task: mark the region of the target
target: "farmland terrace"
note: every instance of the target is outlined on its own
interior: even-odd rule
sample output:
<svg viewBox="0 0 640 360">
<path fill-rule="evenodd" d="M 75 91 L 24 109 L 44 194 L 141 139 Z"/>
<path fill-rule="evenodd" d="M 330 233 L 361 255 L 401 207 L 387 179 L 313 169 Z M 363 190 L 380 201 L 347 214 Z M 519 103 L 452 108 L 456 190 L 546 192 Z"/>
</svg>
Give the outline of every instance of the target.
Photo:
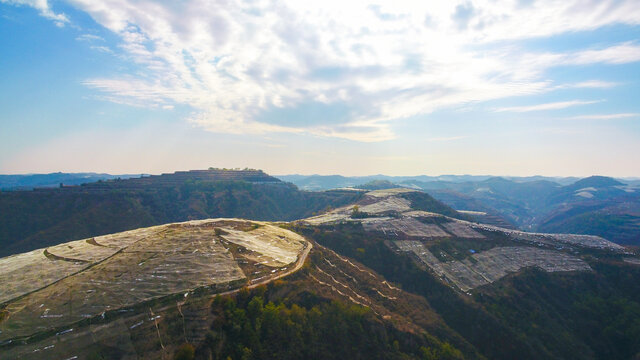
<svg viewBox="0 0 640 360">
<path fill-rule="evenodd" d="M 256 286 L 289 273 L 300 267 L 311 246 L 303 237 L 272 223 L 231 219 L 211 219 L 169 224 L 70 242 L 0 259 L 0 346 L 35 337 L 46 337 L 72 329 L 79 323 L 120 311 L 129 307 L 176 294 L 186 295 L 195 291 L 214 293 L 226 292 L 246 286 Z"/>
<path fill-rule="evenodd" d="M 322 225 L 346 222 L 354 222 L 361 223 L 366 231 L 379 231 L 387 235 L 403 238 L 420 238 L 424 239 L 448 237 L 467 238 L 485 238 L 481 233 L 497 233 L 504 234 L 512 240 L 535 245 L 562 246 L 561 245 L 619 252 L 625 252 L 625 248 L 598 236 L 590 235 L 535 233 L 503 228 L 497 226 L 477 223 L 432 212 L 415 209 L 414 204 L 405 195 L 411 193 L 417 193 L 417 190 L 399 189 L 378 190 L 369 192 L 356 204 L 341 207 L 320 215 L 301 220 L 302 223 L 310 225 Z"/>
<path fill-rule="evenodd" d="M 428 250 L 422 242 L 411 240 L 394 241 L 395 246 L 401 251 L 410 252 L 437 275 L 447 282 L 454 285 L 464 292 L 477 287 L 491 283 L 511 273 L 527 267 L 536 267 L 548 272 L 577 271 L 587 271 L 591 270 L 588 264 L 579 258 L 557 251 L 518 246 L 496 247 L 480 253 L 475 253 L 469 258 L 463 260 L 441 261 Z"/>
<path fill-rule="evenodd" d="M 357 204 L 339 208 L 324 214 L 298 221 L 302 224 L 314 226 L 329 226 L 342 223 L 360 223 L 364 231 L 386 239 L 385 244 L 398 253 L 410 256 L 421 267 L 433 273 L 447 284 L 464 292 L 493 282 L 527 267 L 535 267 L 547 272 L 591 271 L 590 267 L 579 255 L 585 251 L 598 251 L 619 256 L 626 253 L 625 248 L 597 236 L 565 234 L 530 233 L 464 220 L 464 214 L 456 218 L 416 208 L 409 189 L 390 189 L 368 192 Z"/>
</svg>

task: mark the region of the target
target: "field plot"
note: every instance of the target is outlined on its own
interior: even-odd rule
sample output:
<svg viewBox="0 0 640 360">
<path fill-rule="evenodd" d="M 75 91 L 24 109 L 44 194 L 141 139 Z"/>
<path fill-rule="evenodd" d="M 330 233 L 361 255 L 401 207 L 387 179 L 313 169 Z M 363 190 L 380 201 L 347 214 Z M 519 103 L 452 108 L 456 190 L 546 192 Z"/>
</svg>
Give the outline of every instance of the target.
<svg viewBox="0 0 640 360">
<path fill-rule="evenodd" d="M 445 269 L 441 266 L 441 262 L 426 248 L 422 242 L 413 240 L 400 240 L 393 243 L 402 251 L 408 252 L 412 252 L 420 259 L 422 263 L 430 267 L 437 275 L 441 276 L 445 276 Z"/>
<path fill-rule="evenodd" d="M 469 226 L 463 223 L 457 222 L 448 222 L 441 224 L 445 229 L 454 235 L 461 238 L 476 238 L 474 239 L 486 238 L 482 234 L 478 233 Z"/>
<path fill-rule="evenodd" d="M 428 238 L 447 237 L 451 236 L 435 224 L 425 224 L 413 218 L 399 218 L 401 219 L 396 219 L 377 221 L 371 221 L 363 222 L 363 225 L 366 231 L 378 231 L 382 232 L 386 235 L 391 235 L 396 237 L 401 236 L 401 234 L 412 237 Z"/>
<path fill-rule="evenodd" d="M 369 191 L 357 205 L 361 214 L 370 215 L 375 218 L 392 213 L 396 214 L 400 213 L 404 216 L 409 217 L 431 217 L 440 215 L 423 211 L 411 211 L 411 202 L 403 197 L 396 196 L 403 193 L 416 191 L 409 189 L 390 189 L 386 190 Z M 335 209 L 324 214 L 307 218 L 301 221 L 310 225 L 319 225 L 343 222 L 346 221 L 362 221 L 364 223 L 362 216 L 356 219 L 351 217 L 356 205 L 350 205 Z"/>
<path fill-rule="evenodd" d="M 164 229 L 164 226 L 156 226 L 152 227 L 132 230 L 114 234 L 112 234 L 96 237 L 92 239 L 88 239 L 88 241 L 92 240 L 98 245 L 108 247 L 114 247 L 120 249 L 128 246 L 136 242 L 154 234 Z"/>
<path fill-rule="evenodd" d="M 150 228 L 128 231 L 116 234 L 69 242 L 44 249 L 37 250 L 0 259 L 0 304 L 30 292 L 37 290 L 86 268 L 111 256 L 126 247 L 159 232 L 161 227 Z"/>
<path fill-rule="evenodd" d="M 388 212 L 402 212 L 411 210 L 410 201 L 406 199 L 398 197 L 388 197 L 370 204 L 361 206 L 360 209 L 361 212 L 369 214 L 380 214 Z M 366 194 L 369 195 L 370 193 Z"/>
<path fill-rule="evenodd" d="M 423 218 L 443 218 L 444 216 L 436 213 L 419 210 L 411 210 L 413 211 L 404 212 L 402 215 L 406 217 Z"/>
<path fill-rule="evenodd" d="M 626 252 L 624 247 L 609 241 L 601 237 L 592 235 L 565 234 L 533 233 L 516 230 L 507 229 L 491 225 L 472 223 L 468 223 L 471 227 L 482 230 L 503 233 L 518 241 L 522 241 L 534 244 L 543 244 L 552 246 L 567 245 L 595 249 L 605 250 L 617 252 Z"/>
<path fill-rule="evenodd" d="M 0 259 L 0 304 L 30 292 L 34 291 L 88 267 L 89 264 L 82 262 L 73 262 L 61 260 L 55 260 L 45 257 L 43 248 L 29 252 L 11 256 Z"/>
<path fill-rule="evenodd" d="M 519 247 L 500 247 L 491 249 L 478 254 L 474 254 L 473 257 L 478 262 L 472 265 L 474 271 L 481 273 L 486 278 L 492 282 L 504 276 L 510 272 L 516 271 L 524 267 L 535 266 L 548 272 L 567 271 L 586 271 L 590 270 L 589 264 L 580 259 L 557 251 L 534 248 L 534 247 Z"/>
<path fill-rule="evenodd" d="M 221 236 L 226 240 L 235 244 L 262 255 L 265 259 L 263 263 L 268 266 L 279 267 L 295 262 L 299 253 L 303 250 L 305 241 L 301 236 L 291 232 L 272 225 L 263 225 L 265 226 L 247 232 L 231 230 L 227 230 L 228 234 Z"/>
<path fill-rule="evenodd" d="M 474 288 L 493 282 L 486 278 L 485 278 L 483 273 L 477 271 L 466 261 L 452 261 L 442 263 L 445 273 L 445 277 L 463 291 L 467 291 Z"/>
<path fill-rule="evenodd" d="M 377 190 L 371 191 L 366 194 L 367 196 L 378 197 L 384 197 L 395 196 L 404 193 L 412 192 L 416 192 L 416 190 L 405 188 L 395 188 L 391 189 L 387 189 Z"/>
<path fill-rule="evenodd" d="M 341 222 L 350 219 L 350 214 L 346 212 L 341 213 L 335 212 L 330 212 L 325 214 L 304 219 L 303 221 L 311 225 L 318 225 L 334 223 Z"/>
<path fill-rule="evenodd" d="M 76 241 L 50 248 L 51 252 L 47 257 L 45 249 L 0 259 L 0 276 L 8 277 L 0 283 L 5 304 L 0 310 L 5 315 L 0 322 L 0 342 L 63 327 L 81 320 L 98 316 L 106 311 L 121 309 L 152 299 L 174 294 L 181 294 L 198 288 L 209 287 L 222 290 L 237 288 L 246 284 L 256 276 L 263 280 L 278 275 L 276 267 L 285 267 L 295 262 L 308 244 L 303 237 L 282 228 L 265 223 L 227 220 L 210 220 L 172 224 L 156 228 L 152 231 L 128 232 L 94 239 L 106 242 L 109 246 L 94 245 L 92 239 Z M 235 257 L 234 254 L 240 254 L 249 260 Z M 118 249 L 118 244 L 129 244 Z M 17 297 L 31 291 L 27 296 Z"/>
<path fill-rule="evenodd" d="M 563 234 L 542 234 L 545 235 L 550 235 L 554 240 L 568 244 L 575 245 L 579 245 L 585 247 L 602 249 L 617 250 L 624 250 L 624 247 L 609 241 L 601 237 L 592 235 Z"/>
<path fill-rule="evenodd" d="M 109 247 L 98 245 L 95 241 L 87 240 L 79 240 L 62 244 L 47 248 L 46 250 L 50 257 L 65 259 L 69 261 L 77 260 L 79 261 L 91 263 L 101 261 L 114 254 L 119 250 L 119 248 L 113 247 Z"/>
<path fill-rule="evenodd" d="M 473 261 L 468 259 L 443 262 L 438 259 L 419 241 L 404 240 L 394 242 L 400 251 L 412 252 L 437 275 L 443 277 L 463 291 L 469 290 L 495 281 L 505 276 L 509 273 L 518 271 L 523 268 L 535 266 L 547 272 L 568 271 L 586 271 L 590 270 L 589 264 L 580 259 L 557 251 L 540 249 L 532 247 L 503 247 L 495 248 L 473 255 Z"/>
<path fill-rule="evenodd" d="M 210 245 L 203 249 L 195 246 L 187 250 L 174 247 L 175 242 L 167 242 L 166 247 L 162 249 L 162 238 L 157 235 L 145 239 L 143 243 L 136 243 L 143 251 L 125 249 L 124 252 L 73 276 L 65 278 L 53 286 L 49 286 L 26 297 L 10 303 L 7 309 L 11 315 L 7 321 L 0 324 L 1 329 L 10 326 L 13 331 L 0 333 L 0 340 L 7 333 L 13 336 L 25 336 L 34 331 L 42 331 L 97 315 L 106 310 L 119 308 L 149 299 L 174 293 L 182 292 L 212 284 L 226 283 L 246 278 L 227 249 L 220 244 Z"/>
</svg>

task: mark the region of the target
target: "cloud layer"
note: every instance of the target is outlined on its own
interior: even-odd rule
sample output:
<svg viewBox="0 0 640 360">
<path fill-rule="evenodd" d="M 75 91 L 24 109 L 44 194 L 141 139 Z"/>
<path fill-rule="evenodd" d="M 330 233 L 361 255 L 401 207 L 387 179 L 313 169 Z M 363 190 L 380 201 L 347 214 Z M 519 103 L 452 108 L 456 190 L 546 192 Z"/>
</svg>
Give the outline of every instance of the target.
<svg viewBox="0 0 640 360">
<path fill-rule="evenodd" d="M 593 101 L 575 100 L 571 100 L 573 101 L 568 101 L 548 103 L 534 105 L 528 106 L 520 106 L 499 108 L 494 111 L 499 112 L 527 112 L 536 111 L 553 110 L 562 109 L 574 106 L 593 104 L 601 101 Z"/>
<path fill-rule="evenodd" d="M 195 111 L 189 121 L 209 131 L 232 133 L 263 133 L 274 132 L 303 133 L 362 141 L 380 141 L 393 138 L 392 124 L 396 120 L 429 113 L 441 108 L 515 96 L 542 93 L 565 87 L 611 87 L 615 84 L 597 79 L 587 79 L 575 84 L 557 84 L 545 74 L 548 69 L 559 66 L 580 66 L 592 64 L 620 64 L 640 61 L 640 44 L 629 42 L 565 52 L 533 52 L 519 45 L 520 40 L 595 29 L 612 24 L 640 25 L 640 9 L 636 0 L 604 1 L 451 1 L 427 2 L 401 1 L 373 3 L 369 1 L 326 1 L 322 2 L 203 0 L 168 2 L 113 0 L 67 0 L 71 5 L 88 14 L 99 24 L 121 38 L 118 54 L 139 65 L 139 70 L 112 78 L 86 79 L 86 85 L 104 92 L 106 100 L 162 108 L 180 104 L 191 106 Z M 64 14 L 55 14 L 45 0 L 8 0 L 12 3 L 29 4 L 38 9 L 42 15 L 60 23 L 69 21 Z M 592 103 L 584 100 L 509 109 L 504 111 L 529 111 Z M 341 111 L 323 117 L 313 110 L 323 106 Z M 279 121 L 268 115 L 284 109 L 290 118 Z"/>
<path fill-rule="evenodd" d="M 55 13 L 49 5 L 47 0 L 0 0 L 0 2 L 9 4 L 14 5 L 23 5 L 32 7 L 38 10 L 39 14 L 44 17 L 53 21 L 57 26 L 62 27 L 69 22 L 68 18 L 65 14 L 61 13 Z"/>
</svg>

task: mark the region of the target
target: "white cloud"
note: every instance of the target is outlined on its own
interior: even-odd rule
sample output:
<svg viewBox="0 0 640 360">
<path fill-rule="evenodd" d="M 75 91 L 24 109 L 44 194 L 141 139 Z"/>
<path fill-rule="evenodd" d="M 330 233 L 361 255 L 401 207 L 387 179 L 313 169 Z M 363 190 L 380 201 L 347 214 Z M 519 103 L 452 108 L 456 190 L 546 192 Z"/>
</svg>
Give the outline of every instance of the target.
<svg viewBox="0 0 640 360">
<path fill-rule="evenodd" d="M 96 35 L 90 34 L 83 34 L 75 38 L 77 39 L 75 40 L 89 42 L 99 41 L 103 41 L 105 40 L 101 37 Z"/>
<path fill-rule="evenodd" d="M 355 0 L 313 2 L 260 0 L 251 2 L 194 0 L 183 2 L 166 2 L 115 0 L 67 0 L 74 6 L 87 13 L 97 22 L 120 37 L 121 43 L 118 51 L 141 67 L 138 71 L 111 78 L 86 79 L 85 85 L 104 91 L 106 98 L 116 101 L 158 107 L 170 104 L 187 104 L 198 112 L 189 118 L 192 123 L 211 131 L 237 133 L 266 133 L 270 132 L 305 133 L 363 141 L 380 141 L 394 138 L 390 123 L 394 120 L 424 114 L 445 107 L 554 90 L 553 81 L 544 76 L 546 70 L 557 65 L 618 64 L 640 60 L 640 46 L 630 43 L 566 53 L 532 53 L 512 44 L 517 40 L 593 29 L 612 24 L 640 25 L 640 8 L 635 0 L 585 2 L 581 0 L 565 1 L 538 1 L 522 7 L 518 1 L 458 1 L 420 2 L 400 0 L 390 3 Z M 271 109 L 292 108 L 310 102 L 354 104 L 349 120 L 338 123 L 317 123 L 302 127 L 293 122 L 286 125 L 260 122 L 259 115 Z M 44 0 L 32 6 L 51 11 Z M 603 83 L 584 83 L 581 87 L 605 87 Z"/>
<path fill-rule="evenodd" d="M 556 102 L 526 106 L 519 106 L 498 108 L 493 111 L 498 112 L 529 112 L 536 111 L 553 110 L 562 109 L 574 106 L 585 105 L 597 103 L 602 101 L 594 101 L 572 100 L 573 101 Z"/>
<path fill-rule="evenodd" d="M 105 46 L 90 46 L 91 49 L 94 50 L 105 53 L 113 53 L 113 52 L 109 47 Z"/>
<path fill-rule="evenodd" d="M 640 61 L 640 46 L 630 42 L 625 43 L 603 49 L 586 50 L 581 52 L 576 53 L 564 59 L 564 63 L 578 65 L 598 63 L 622 64 Z"/>
<path fill-rule="evenodd" d="M 620 83 L 607 81 L 597 80 L 590 80 L 571 84 L 567 84 L 559 85 L 554 88 L 559 89 L 563 89 L 582 88 L 603 89 L 612 88 L 621 85 Z"/>
<path fill-rule="evenodd" d="M 640 114 L 636 113 L 619 113 L 615 114 L 600 114 L 582 115 L 569 117 L 565 119 L 572 120 L 611 120 L 629 118 L 640 117 Z"/>
<path fill-rule="evenodd" d="M 55 26 L 61 27 L 70 21 L 64 13 L 55 13 L 49 5 L 47 0 L 0 0 L 0 2 L 15 5 L 20 5 L 29 6 L 34 8 L 39 11 L 40 15 L 44 17 L 53 21 L 57 25 Z"/>
</svg>

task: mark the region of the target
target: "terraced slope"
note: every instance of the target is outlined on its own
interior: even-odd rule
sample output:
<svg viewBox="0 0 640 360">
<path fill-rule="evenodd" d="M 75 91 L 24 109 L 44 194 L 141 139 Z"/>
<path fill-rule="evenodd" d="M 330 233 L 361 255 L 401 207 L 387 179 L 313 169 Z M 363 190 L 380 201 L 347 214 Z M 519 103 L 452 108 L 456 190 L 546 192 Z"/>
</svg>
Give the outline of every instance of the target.
<svg viewBox="0 0 640 360">
<path fill-rule="evenodd" d="M 417 356 L 423 349 L 437 353 L 461 354 L 458 348 L 470 358 L 481 358 L 474 348 L 443 323 L 423 298 L 402 291 L 368 268 L 319 245 L 314 246 L 303 237 L 274 223 L 227 219 L 213 219 L 170 224 L 75 241 L 0 259 L 0 268 L 4 277 L 0 287 L 2 298 L 0 325 L 0 357 L 4 359 L 165 358 L 171 358 L 177 346 L 185 342 L 193 344 L 201 351 L 220 348 L 214 343 L 225 339 L 211 339 L 211 328 L 220 327 L 218 294 L 239 300 L 250 295 L 277 301 L 285 300 L 310 306 L 333 303 L 338 310 L 346 304 L 367 323 L 363 328 L 351 318 L 337 319 L 390 343 L 374 345 L 393 357 L 396 350 L 389 345 L 396 338 L 402 345 L 402 351 Z M 230 338 L 226 342 L 247 342 L 247 346 L 255 343 L 250 339 Z M 373 350 L 352 348 L 355 354 Z M 327 312 L 326 324 L 334 324 Z M 341 338 L 349 346 L 354 339 Z M 266 301 L 262 311 L 269 311 Z M 316 320 L 319 313 L 311 312 Z"/>
<path fill-rule="evenodd" d="M 5 344 L 18 340 L 51 335 L 73 329 L 75 324 L 153 300 L 177 294 L 187 294 L 194 291 L 222 292 L 264 283 L 288 273 L 301 265 L 311 245 L 301 236 L 270 223 L 232 219 L 213 219 L 170 224 L 70 242 L 0 259 L 0 297 L 2 316 L 0 320 L 0 343 Z"/>
<path fill-rule="evenodd" d="M 373 191 L 366 194 L 358 204 L 342 207 L 327 213 L 299 221 L 303 224 L 317 226 L 345 223 L 360 223 L 366 232 L 379 234 L 388 240 L 386 244 L 397 252 L 408 254 L 423 267 L 427 268 L 448 284 L 465 292 L 480 286 L 492 283 L 511 273 L 517 272 L 524 268 L 533 267 L 549 272 L 590 271 L 589 265 L 575 254 L 586 249 L 624 253 L 623 247 L 597 236 L 562 234 L 530 233 L 488 225 L 475 223 L 428 211 L 416 210 L 416 204 L 430 203 L 420 198 L 429 196 L 409 189 L 399 188 Z M 441 210 L 437 204 L 433 208 Z"/>
</svg>

